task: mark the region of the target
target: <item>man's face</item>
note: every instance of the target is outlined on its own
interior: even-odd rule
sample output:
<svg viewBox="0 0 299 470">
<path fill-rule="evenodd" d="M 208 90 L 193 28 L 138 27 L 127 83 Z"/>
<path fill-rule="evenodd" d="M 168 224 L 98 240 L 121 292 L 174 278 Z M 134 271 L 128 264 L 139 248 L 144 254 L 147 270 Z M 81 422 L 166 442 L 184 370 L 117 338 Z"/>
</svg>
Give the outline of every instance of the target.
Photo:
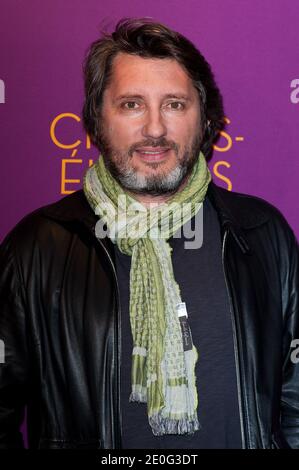
<svg viewBox="0 0 299 470">
<path fill-rule="evenodd" d="M 122 186 L 134 193 L 158 195 L 174 193 L 188 177 L 198 157 L 201 143 L 201 124 L 200 107 L 198 94 L 191 80 L 178 62 L 172 59 L 143 58 L 123 53 L 119 53 L 115 58 L 113 64 L 111 81 L 104 91 L 100 127 L 101 148 L 106 166 Z"/>
</svg>

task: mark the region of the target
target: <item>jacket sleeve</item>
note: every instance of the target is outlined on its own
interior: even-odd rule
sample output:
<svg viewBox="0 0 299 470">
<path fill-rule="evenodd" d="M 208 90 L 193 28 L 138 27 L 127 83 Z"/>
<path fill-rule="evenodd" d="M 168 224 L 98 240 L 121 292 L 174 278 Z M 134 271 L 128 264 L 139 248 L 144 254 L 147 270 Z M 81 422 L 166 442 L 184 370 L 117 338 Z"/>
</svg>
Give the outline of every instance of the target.
<svg viewBox="0 0 299 470">
<path fill-rule="evenodd" d="M 0 449 L 13 448 L 23 448 L 23 436 L 19 429 L 24 417 L 24 413 L 26 401 L 27 385 L 27 355 L 25 319 L 26 312 L 24 290 L 17 267 L 13 247 L 13 237 L 10 232 L 6 237 L 0 246 L 0 343 L 1 347 L 0 366 Z"/>
<path fill-rule="evenodd" d="M 281 424 L 283 435 L 287 441 L 291 448 L 299 448 L 299 343 L 299 253 L 298 242 L 292 230 L 290 228 L 288 238 L 288 258 L 286 264 L 289 269 L 283 269 L 284 277 L 282 281 L 283 287 L 283 302 L 285 315 L 283 337 L 283 352 L 284 356 L 282 384 L 281 407 Z"/>
</svg>

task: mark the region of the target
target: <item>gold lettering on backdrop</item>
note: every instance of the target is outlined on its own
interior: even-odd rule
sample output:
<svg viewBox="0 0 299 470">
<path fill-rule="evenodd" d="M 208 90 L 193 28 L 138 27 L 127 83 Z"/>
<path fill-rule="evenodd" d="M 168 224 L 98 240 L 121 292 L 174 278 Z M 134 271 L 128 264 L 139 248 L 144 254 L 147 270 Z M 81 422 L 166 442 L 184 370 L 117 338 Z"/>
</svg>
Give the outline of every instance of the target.
<svg viewBox="0 0 299 470">
<path fill-rule="evenodd" d="M 77 114 L 66 112 L 57 115 L 50 124 L 50 136 L 52 141 L 57 148 L 72 150 L 71 156 L 67 158 L 62 158 L 61 163 L 60 194 L 70 194 L 79 189 L 82 185 L 82 179 L 86 164 L 89 168 L 94 163 L 94 159 L 90 158 L 86 159 L 75 157 L 80 146 L 85 145 L 85 150 L 89 151 L 92 149 L 90 137 L 86 134 L 86 139 L 84 143 L 75 137 L 73 143 L 66 143 L 59 135 L 59 128 L 61 123 L 66 119 L 72 119 L 76 125 L 81 122 L 81 118 Z M 234 137 L 226 130 L 220 132 L 221 136 L 217 145 L 213 145 L 215 150 L 213 159 L 217 158 L 217 154 L 218 152 L 222 154 L 230 151 L 235 143 L 239 143 L 244 141 L 244 137 L 239 135 Z M 211 170 L 215 177 L 226 184 L 228 190 L 231 191 L 233 185 L 230 177 L 222 173 L 223 167 L 230 169 L 232 164 L 228 161 L 222 158 L 221 160 L 215 162 L 212 166 Z M 71 178 L 68 172 L 71 171 L 71 165 L 81 165 L 82 167 L 81 178 Z M 229 118 L 225 117 L 224 119 L 228 126 L 231 122 Z"/>
<path fill-rule="evenodd" d="M 221 131 L 220 134 L 221 135 L 220 142 L 224 144 L 221 146 L 218 144 L 214 146 L 215 153 L 214 155 L 218 152 L 223 153 L 228 152 L 233 146 L 235 142 L 244 142 L 244 136 L 236 136 L 233 138 L 229 133 L 225 131 Z M 222 174 L 218 169 L 222 167 L 230 168 L 231 164 L 225 160 L 221 160 L 214 163 L 213 168 L 213 174 L 219 179 L 227 184 L 227 188 L 230 192 L 232 189 L 232 182 L 229 177 Z M 231 122 L 229 118 L 225 117 L 224 119 L 227 124 L 230 124 Z"/>
<path fill-rule="evenodd" d="M 71 179 L 66 177 L 66 165 L 69 164 L 82 164 L 83 160 L 81 159 L 62 159 L 61 174 L 61 194 L 70 194 L 76 190 L 76 189 L 71 190 L 67 189 L 66 188 L 66 184 L 72 184 L 70 183 L 77 184 L 75 183 L 80 184 L 81 180 L 79 179 Z"/>
<path fill-rule="evenodd" d="M 227 188 L 230 192 L 232 189 L 232 184 L 231 180 L 227 177 L 219 173 L 218 169 L 220 166 L 224 166 L 228 168 L 232 167 L 231 166 L 229 162 L 225 161 L 219 161 L 215 163 L 213 167 L 213 172 L 217 178 L 218 177 L 221 180 L 227 183 Z"/>
<path fill-rule="evenodd" d="M 57 147 L 65 149 L 72 149 L 77 147 L 81 144 L 81 140 L 76 140 L 74 143 L 70 144 L 65 144 L 59 141 L 56 136 L 56 127 L 59 121 L 66 118 L 70 118 L 75 120 L 75 121 L 79 122 L 82 120 L 78 116 L 72 113 L 60 113 L 52 122 L 50 128 L 50 135 L 53 142 Z"/>
</svg>

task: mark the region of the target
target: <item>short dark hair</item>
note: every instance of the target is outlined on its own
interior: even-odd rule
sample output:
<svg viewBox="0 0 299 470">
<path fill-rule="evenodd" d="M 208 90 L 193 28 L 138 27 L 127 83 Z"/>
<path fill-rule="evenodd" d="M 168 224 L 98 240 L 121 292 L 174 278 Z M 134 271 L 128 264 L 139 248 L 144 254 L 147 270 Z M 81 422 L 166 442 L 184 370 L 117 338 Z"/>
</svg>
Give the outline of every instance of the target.
<svg viewBox="0 0 299 470">
<path fill-rule="evenodd" d="M 213 145 L 219 137 L 221 131 L 224 127 L 224 116 L 222 96 L 215 82 L 211 67 L 200 52 L 189 40 L 179 33 L 158 22 L 154 22 L 147 18 L 123 18 L 117 24 L 114 33 L 102 32 L 102 37 L 91 44 L 84 59 L 83 67 L 85 94 L 85 100 L 82 113 L 84 127 L 92 142 L 97 148 L 101 146 L 99 129 L 103 92 L 107 86 L 112 74 L 112 65 L 114 57 L 121 52 L 146 58 L 173 58 L 184 68 L 198 91 L 201 111 L 202 133 L 203 137 L 201 149 L 207 160 L 212 156 Z"/>
</svg>

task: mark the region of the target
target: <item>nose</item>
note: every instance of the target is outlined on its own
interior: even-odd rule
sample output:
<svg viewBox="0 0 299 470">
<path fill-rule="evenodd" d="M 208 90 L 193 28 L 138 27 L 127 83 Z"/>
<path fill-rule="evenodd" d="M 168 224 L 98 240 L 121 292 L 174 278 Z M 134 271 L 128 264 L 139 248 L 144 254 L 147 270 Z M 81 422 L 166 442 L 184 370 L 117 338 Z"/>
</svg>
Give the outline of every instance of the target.
<svg viewBox="0 0 299 470">
<path fill-rule="evenodd" d="M 142 135 L 145 137 L 158 138 L 165 136 L 167 133 L 167 129 L 163 117 L 161 110 L 157 108 L 148 108 L 147 112 L 145 116 L 145 120 L 142 131 Z"/>
</svg>

